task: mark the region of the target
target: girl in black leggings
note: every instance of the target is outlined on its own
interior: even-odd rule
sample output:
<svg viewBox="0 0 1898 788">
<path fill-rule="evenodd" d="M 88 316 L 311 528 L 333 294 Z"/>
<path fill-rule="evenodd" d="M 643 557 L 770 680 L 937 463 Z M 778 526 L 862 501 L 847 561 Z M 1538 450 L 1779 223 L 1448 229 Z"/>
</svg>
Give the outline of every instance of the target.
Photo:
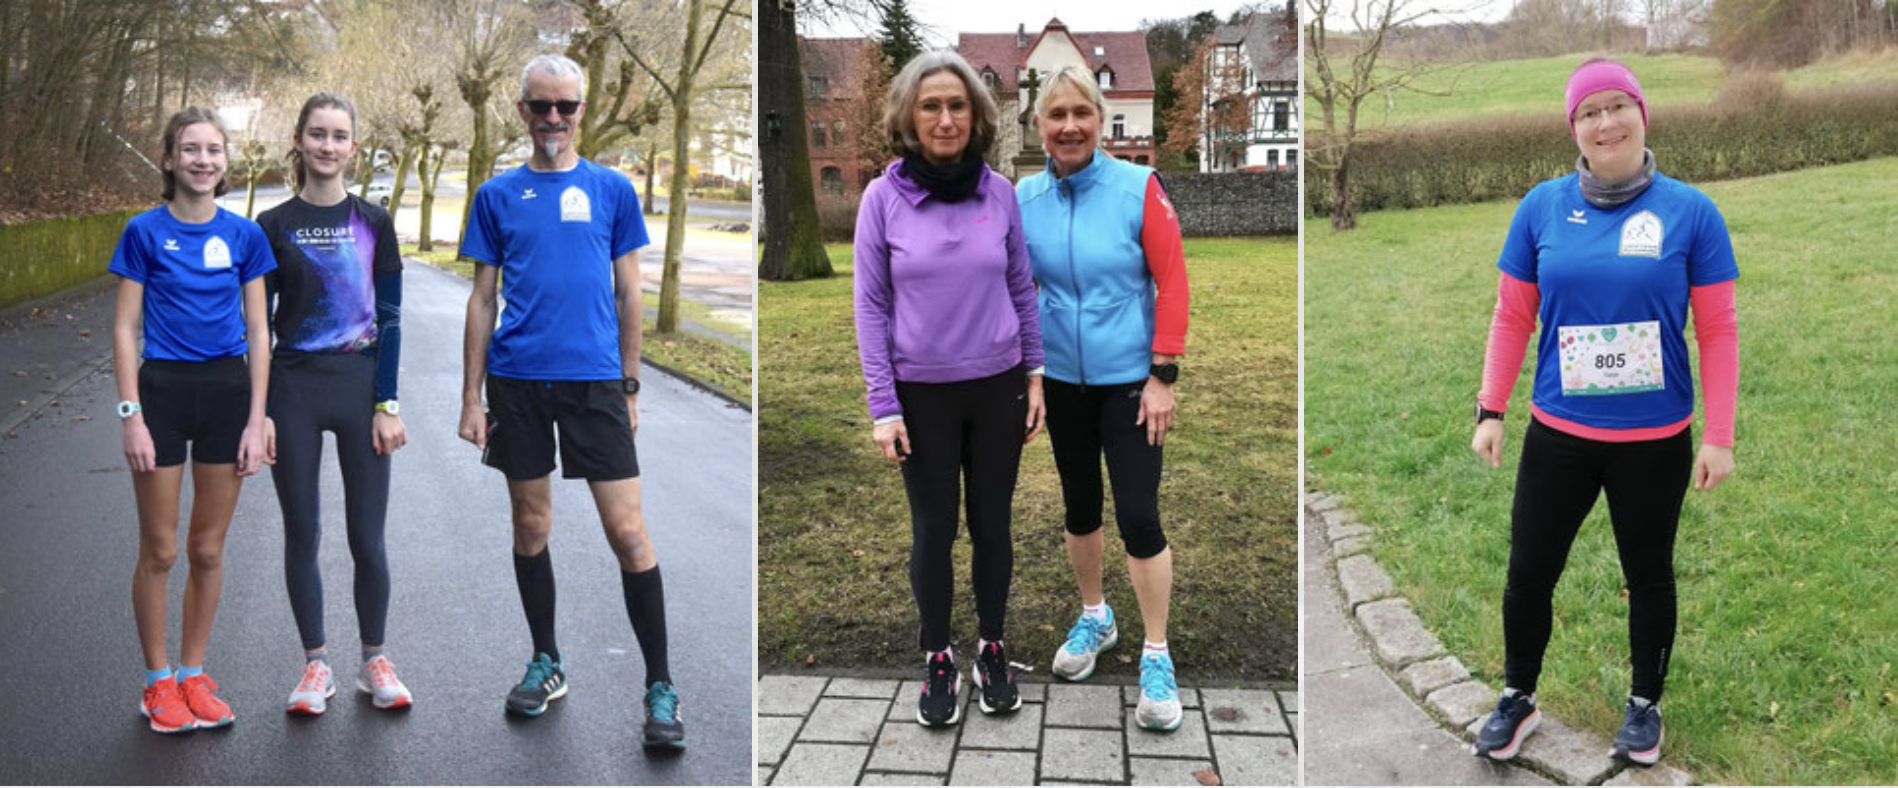
<svg viewBox="0 0 1898 788">
<path fill-rule="evenodd" d="M 282 267 L 269 281 L 277 346 L 269 404 L 277 463 L 272 471 L 284 517 L 286 582 L 307 661 L 287 704 L 289 712 L 320 716 L 336 687 L 327 660 L 318 549 L 321 528 L 318 484 L 324 431 L 333 432 L 344 483 L 347 539 L 355 565 L 354 597 L 362 644 L 362 668 L 355 683 L 380 708 L 407 707 L 413 700 L 383 651 L 391 585 L 384 536 L 392 453 L 407 441 L 395 396 L 400 345 L 400 262 L 390 214 L 345 191 L 343 173 L 356 151 L 354 106 L 341 96 L 321 92 L 307 100 L 300 113 L 290 158 L 299 194 L 259 216 Z"/>
</svg>

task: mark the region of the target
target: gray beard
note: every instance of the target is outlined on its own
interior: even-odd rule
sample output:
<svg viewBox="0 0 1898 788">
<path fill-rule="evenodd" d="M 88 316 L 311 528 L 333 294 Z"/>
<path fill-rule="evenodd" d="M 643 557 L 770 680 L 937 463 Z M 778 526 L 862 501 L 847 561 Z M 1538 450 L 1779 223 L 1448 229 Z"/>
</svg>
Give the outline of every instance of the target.
<svg viewBox="0 0 1898 788">
<path fill-rule="evenodd" d="M 561 148 L 558 140 L 549 139 L 543 143 L 543 149 L 548 159 L 557 159 L 559 155 Z"/>
</svg>

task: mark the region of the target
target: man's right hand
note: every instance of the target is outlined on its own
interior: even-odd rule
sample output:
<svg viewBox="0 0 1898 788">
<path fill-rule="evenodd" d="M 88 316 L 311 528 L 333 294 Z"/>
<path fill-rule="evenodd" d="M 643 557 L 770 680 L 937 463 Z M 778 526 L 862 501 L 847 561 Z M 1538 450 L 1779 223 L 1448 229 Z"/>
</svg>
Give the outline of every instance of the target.
<svg viewBox="0 0 1898 788">
<path fill-rule="evenodd" d="M 460 438 L 473 444 L 478 448 L 485 450 L 488 437 L 488 429 L 486 413 L 478 403 L 473 405 L 464 405 L 458 431 Z"/>
</svg>

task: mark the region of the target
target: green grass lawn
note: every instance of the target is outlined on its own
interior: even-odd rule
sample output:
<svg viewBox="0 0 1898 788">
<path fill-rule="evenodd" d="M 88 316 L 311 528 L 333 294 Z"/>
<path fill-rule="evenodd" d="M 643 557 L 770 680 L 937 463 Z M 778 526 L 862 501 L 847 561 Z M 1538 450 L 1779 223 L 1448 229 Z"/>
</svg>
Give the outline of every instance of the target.
<svg viewBox="0 0 1898 788">
<path fill-rule="evenodd" d="M 1179 420 L 1167 443 L 1160 509 L 1174 557 L 1176 579 L 1168 640 L 1187 683 L 1209 679 L 1292 679 L 1296 669 L 1296 244 L 1290 239 L 1188 240 L 1186 250 L 1193 295 L 1187 357 L 1178 390 Z M 832 246 L 835 278 L 795 283 L 760 282 L 760 659 L 765 666 L 869 666 L 907 670 L 919 665 L 916 612 L 908 584 L 909 512 L 899 470 L 874 450 L 855 341 L 849 246 Z M 1012 659 L 1037 665 L 1041 674 L 1080 607 L 1063 543 L 1058 479 L 1045 435 L 1026 447 L 1014 506 L 1015 569 L 1008 624 Z M 1122 617 L 1123 655 L 1133 654 L 1139 637 L 1138 611 L 1122 560 L 1109 557 L 1106 582 L 1109 600 Z M 954 637 L 965 651 L 975 644 L 967 539 L 958 540 Z M 1104 658 L 1102 672 L 1132 677 L 1136 666 Z M 1109 556 L 1123 554 L 1108 502 Z"/>
<path fill-rule="evenodd" d="M 1446 65 L 1416 83 L 1418 90 L 1370 96 L 1361 107 L 1360 128 L 1368 129 L 1407 124 L 1456 121 L 1488 116 L 1560 114 L 1566 78 L 1587 56 L 1572 54 L 1552 57 Z M 1706 103 L 1713 99 L 1726 77 L 1726 67 L 1715 57 L 1680 54 L 1649 55 L 1629 54 L 1615 56 L 1638 74 L 1649 107 Z M 1876 52 L 1860 52 L 1834 57 L 1781 75 L 1788 90 L 1898 79 L 1898 47 Z M 1307 99 L 1307 118 L 1320 118 L 1316 103 Z"/>
<path fill-rule="evenodd" d="M 1741 373 L 1734 477 L 1714 492 L 1689 491 L 1677 548 L 1681 622 L 1668 684 L 1668 757 L 1708 784 L 1886 784 L 1898 782 L 1898 605 L 1898 517 L 1898 410 L 1898 341 L 1891 332 L 1898 309 L 1898 191 L 1898 157 L 1707 185 L 1730 228 L 1742 275 L 1738 285 Z M 1504 648 L 1500 607 L 1508 550 L 1509 509 L 1533 375 L 1533 351 L 1515 390 L 1503 469 L 1491 470 L 1470 452 L 1471 416 L 1498 274 L 1494 264 L 1515 204 L 1503 202 L 1361 215 L 1362 230 L 1342 235 L 1315 225 L 1307 235 L 1307 454 L 1313 486 L 1342 493 L 1378 534 L 1374 552 L 1433 631 L 1480 677 L 1500 686 Z M 1620 722 L 1628 682 L 1626 609 L 1605 506 L 1598 505 L 1579 538 L 1555 599 L 1555 629 L 1540 689 L 1542 703 L 1565 721 L 1610 737 Z"/>
<path fill-rule="evenodd" d="M 750 403 L 752 399 L 751 373 L 752 357 L 745 349 L 723 342 L 681 332 L 669 335 L 658 334 L 652 320 L 645 320 L 641 352 L 647 359 L 678 371 L 726 394 L 739 402 Z M 750 326 L 716 314 L 704 306 L 681 299 L 680 306 L 682 316 L 719 333 L 736 338 L 749 339 Z M 456 256 L 453 246 L 438 243 L 432 252 L 419 253 L 414 244 L 403 243 L 400 252 L 406 257 L 415 257 L 439 268 L 472 278 L 474 262 Z M 657 294 L 643 293 L 644 304 L 657 306 Z"/>
</svg>

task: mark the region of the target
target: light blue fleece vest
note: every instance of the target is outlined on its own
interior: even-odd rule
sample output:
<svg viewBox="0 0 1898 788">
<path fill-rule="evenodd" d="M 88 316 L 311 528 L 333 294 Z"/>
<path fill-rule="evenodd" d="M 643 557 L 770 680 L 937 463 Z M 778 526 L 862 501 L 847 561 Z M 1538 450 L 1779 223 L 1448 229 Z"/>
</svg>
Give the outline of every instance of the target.
<svg viewBox="0 0 1898 788">
<path fill-rule="evenodd" d="M 1023 179 L 1017 187 L 1025 237 L 1039 291 L 1038 302 L 1048 378 L 1086 385 L 1115 385 L 1143 381 L 1149 376 L 1155 327 L 1155 288 L 1141 242 L 1145 193 L 1152 170 L 1096 151 L 1090 164 L 1068 178 L 1056 180 L 1051 169 Z"/>
</svg>

